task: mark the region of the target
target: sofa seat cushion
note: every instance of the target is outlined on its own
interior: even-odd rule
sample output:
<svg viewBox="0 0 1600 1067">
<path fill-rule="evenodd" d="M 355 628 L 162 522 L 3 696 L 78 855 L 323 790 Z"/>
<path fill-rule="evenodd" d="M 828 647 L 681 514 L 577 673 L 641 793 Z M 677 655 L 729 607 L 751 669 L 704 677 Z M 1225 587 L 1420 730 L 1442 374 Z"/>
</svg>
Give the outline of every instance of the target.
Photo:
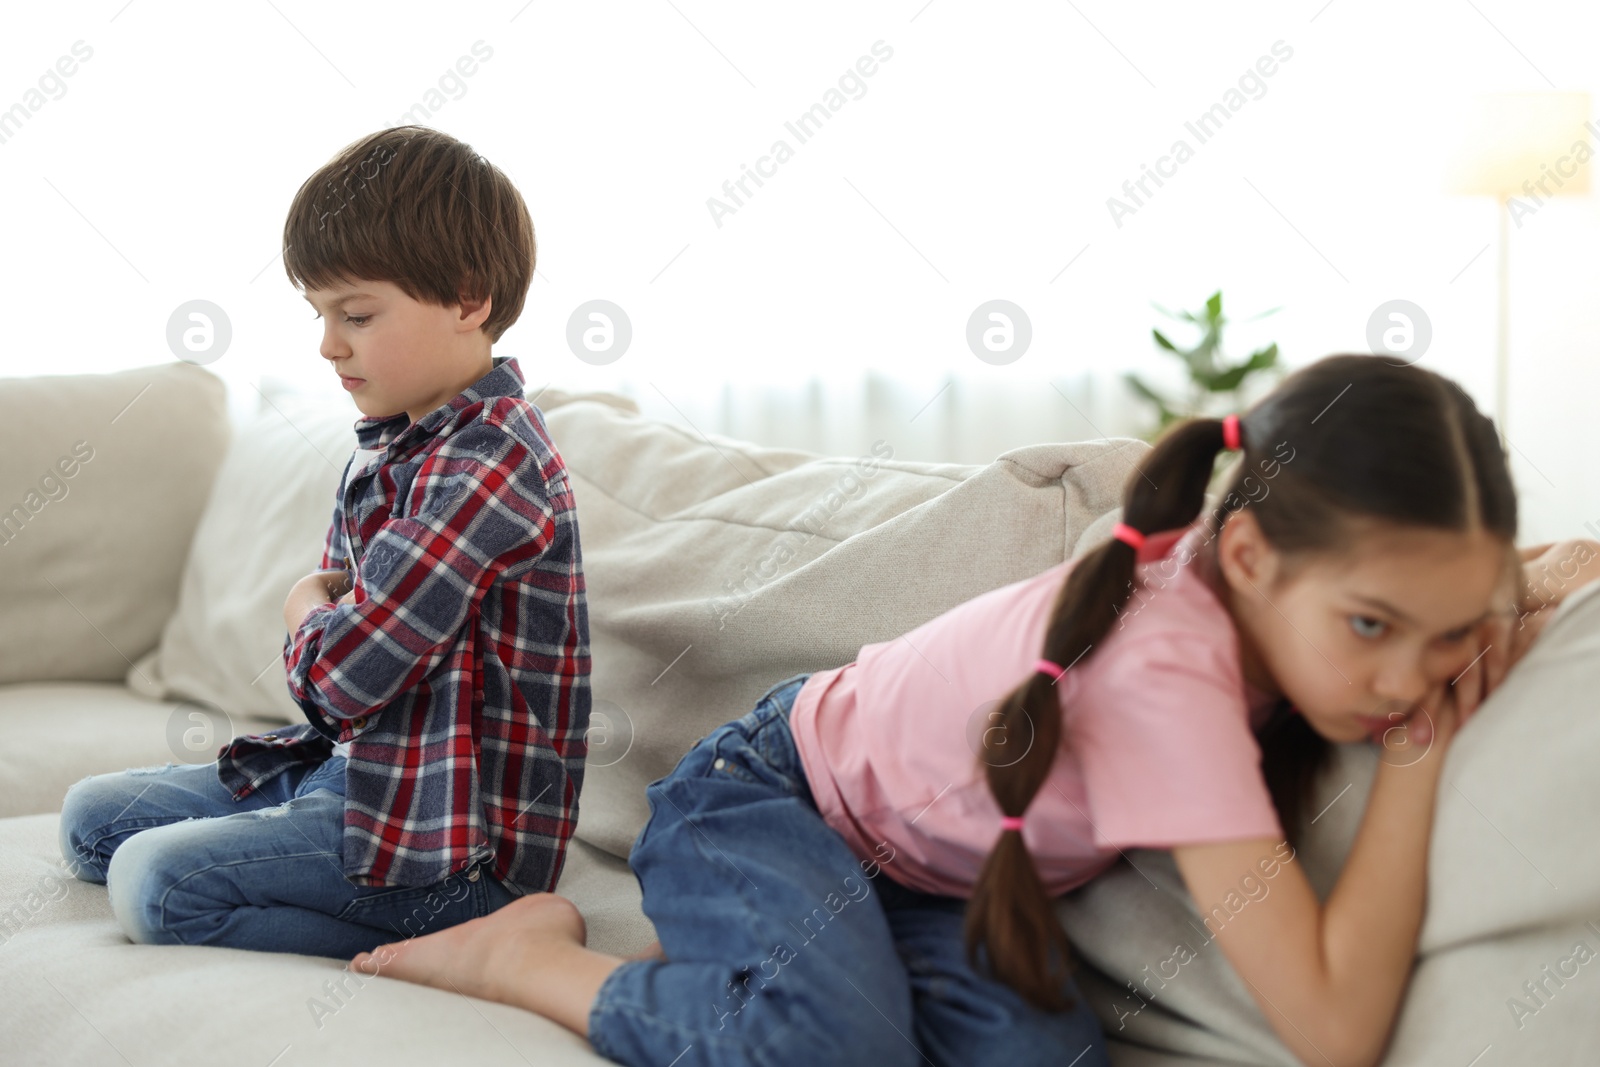
<svg viewBox="0 0 1600 1067">
<path fill-rule="evenodd" d="M 0 816 L 57 812 L 68 787 L 85 776 L 171 762 L 194 763 L 214 761 L 218 749 L 234 734 L 271 730 L 272 721 L 224 713 L 205 703 L 177 700 L 150 700 L 116 682 L 40 682 L 0 686 Z"/>
<path fill-rule="evenodd" d="M 542 1067 L 587 1067 L 605 1063 L 582 1038 L 530 1012 L 392 979 L 367 976 L 332 958 L 209 947 L 136 945 L 128 940 L 115 920 L 105 887 L 75 880 L 57 846 L 58 814 L 0 819 L 0 1027 L 6 1042 L 0 1061 L 22 1064 L 366 1064 L 526 1063 Z M 592 948 L 620 954 L 638 952 L 654 938 L 639 908 L 638 884 L 625 864 L 595 848 L 574 842 L 558 889 L 581 904 Z"/>
</svg>

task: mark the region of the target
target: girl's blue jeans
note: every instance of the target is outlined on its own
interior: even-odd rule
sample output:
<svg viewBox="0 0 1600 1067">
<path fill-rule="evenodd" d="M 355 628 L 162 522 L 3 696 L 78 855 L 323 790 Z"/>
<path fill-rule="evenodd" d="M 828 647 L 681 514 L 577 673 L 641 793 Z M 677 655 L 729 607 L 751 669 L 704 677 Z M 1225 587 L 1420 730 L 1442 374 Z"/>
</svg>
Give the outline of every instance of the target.
<svg viewBox="0 0 1600 1067">
<path fill-rule="evenodd" d="M 107 884 L 114 913 L 130 940 L 146 944 L 210 945 L 347 958 L 382 945 L 442 929 L 492 912 L 515 897 L 482 864 L 425 887 L 360 887 L 347 880 L 341 867 L 346 758 L 336 755 L 321 764 L 289 768 L 237 802 L 219 780 L 215 763 L 142 768 L 88 777 L 71 786 L 63 799 L 59 846 L 80 880 Z"/>
<path fill-rule="evenodd" d="M 1071 1012 L 1047 1014 L 998 981 L 975 972 L 966 962 L 962 937 L 964 899 L 923 894 L 890 880 L 893 850 L 884 844 L 873 861 L 859 859 L 817 812 L 787 720 L 806 673 L 776 684 L 745 716 L 717 728 L 689 751 L 670 774 L 646 787 L 651 817 L 633 844 L 630 859 L 666 959 L 627 960 L 605 977 L 589 1013 L 587 1035 L 596 1052 L 621 1064 L 684 1067 L 711 1065 L 861 1064 L 876 1067 L 985 1064 L 1108 1067 L 1105 1041 L 1097 1019 L 1069 979 L 1067 992 L 1078 1002 Z"/>
</svg>

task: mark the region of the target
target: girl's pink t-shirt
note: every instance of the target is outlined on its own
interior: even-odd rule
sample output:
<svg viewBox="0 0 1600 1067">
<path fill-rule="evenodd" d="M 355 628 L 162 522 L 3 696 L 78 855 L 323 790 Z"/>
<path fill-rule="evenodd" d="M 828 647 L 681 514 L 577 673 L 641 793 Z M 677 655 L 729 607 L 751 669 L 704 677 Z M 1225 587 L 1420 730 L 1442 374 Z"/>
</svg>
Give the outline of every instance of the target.
<svg viewBox="0 0 1600 1067">
<path fill-rule="evenodd" d="M 1261 751 L 1253 733 L 1275 702 L 1243 680 L 1236 629 L 1212 584 L 1216 577 L 1197 550 L 1211 536 L 1204 518 L 1190 526 L 1150 535 L 1137 556 L 1135 589 L 1106 636 L 1057 681 L 1065 717 L 1063 739 L 1050 775 L 1024 814 L 1023 838 L 1050 893 L 1058 895 L 1086 882 L 1113 864 L 1120 849 L 1284 836 L 1260 768 Z M 1000 832 L 1000 813 L 977 757 L 1000 700 L 1035 668 L 1052 604 L 1075 560 L 1067 560 L 1032 577 L 980 594 L 894 640 L 863 646 L 855 663 L 811 674 L 798 693 L 789 720 L 817 809 L 862 860 L 880 864 L 898 882 L 924 892 L 967 898 Z M 1030 738 L 1006 739 L 1021 748 Z"/>
</svg>

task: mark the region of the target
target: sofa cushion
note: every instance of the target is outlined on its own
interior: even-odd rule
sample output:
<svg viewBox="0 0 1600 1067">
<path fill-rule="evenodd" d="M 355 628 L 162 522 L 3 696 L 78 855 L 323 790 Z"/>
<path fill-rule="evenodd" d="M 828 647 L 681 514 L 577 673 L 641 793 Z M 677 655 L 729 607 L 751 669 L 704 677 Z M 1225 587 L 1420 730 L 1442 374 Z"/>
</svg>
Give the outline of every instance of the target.
<svg viewBox="0 0 1600 1067">
<path fill-rule="evenodd" d="M 196 763 L 213 761 L 220 745 L 235 734 L 271 730 L 270 721 L 226 713 L 216 706 L 185 700 L 152 700 L 140 696 L 118 682 L 42 682 L 0 686 L 0 784 L 0 818 L 24 814 L 58 812 L 67 787 L 88 775 L 170 763 Z"/>
<path fill-rule="evenodd" d="M 135 945 L 127 939 L 113 915 L 105 887 L 75 880 L 57 845 L 57 814 L 0 820 L 0 1030 L 6 1035 L 1 1061 L 22 1064 L 212 1064 L 222 1061 L 255 1064 L 394 1064 L 518 1063 L 549 1067 L 605 1065 L 582 1038 L 530 1012 L 379 976 L 374 979 L 332 958 L 209 947 Z M 577 903 L 588 925 L 590 947 L 617 954 L 633 953 L 654 937 L 639 910 L 639 887 L 626 865 L 601 851 L 574 841 L 558 889 Z"/>
<path fill-rule="evenodd" d="M 176 603 L 179 574 L 230 435 L 224 383 L 210 370 L 178 361 L 112 373 L 9 378 L 0 387 L 0 576 L 0 684 L 47 680 L 118 681 L 155 644 Z"/>
<path fill-rule="evenodd" d="M 354 423 L 361 413 L 351 404 L 286 395 L 263 401 L 261 410 L 240 428 L 222 463 L 214 489 L 199 522 L 179 587 L 177 608 L 162 631 L 160 644 L 141 672 L 128 671 L 129 688 L 142 689 L 141 677 L 152 680 L 150 695 L 198 698 L 235 713 L 286 721 L 303 721 L 303 714 L 288 693 L 282 655 L 284 635 L 283 604 L 294 581 L 318 568 L 342 473 L 356 445 Z"/>
</svg>

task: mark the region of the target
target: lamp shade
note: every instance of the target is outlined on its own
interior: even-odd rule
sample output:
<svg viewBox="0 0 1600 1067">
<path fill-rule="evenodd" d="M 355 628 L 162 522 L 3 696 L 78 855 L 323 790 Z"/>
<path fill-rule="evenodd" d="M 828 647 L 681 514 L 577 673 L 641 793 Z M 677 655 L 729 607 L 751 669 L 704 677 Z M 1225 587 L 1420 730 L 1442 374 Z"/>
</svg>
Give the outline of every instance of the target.
<svg viewBox="0 0 1600 1067">
<path fill-rule="evenodd" d="M 1496 197 L 1585 195 L 1590 191 L 1590 162 L 1594 149 L 1591 142 L 1589 93 L 1582 92 L 1522 92 L 1478 95 L 1464 119 L 1460 139 L 1446 172 L 1446 192 L 1467 195 L 1487 195 Z"/>
</svg>

